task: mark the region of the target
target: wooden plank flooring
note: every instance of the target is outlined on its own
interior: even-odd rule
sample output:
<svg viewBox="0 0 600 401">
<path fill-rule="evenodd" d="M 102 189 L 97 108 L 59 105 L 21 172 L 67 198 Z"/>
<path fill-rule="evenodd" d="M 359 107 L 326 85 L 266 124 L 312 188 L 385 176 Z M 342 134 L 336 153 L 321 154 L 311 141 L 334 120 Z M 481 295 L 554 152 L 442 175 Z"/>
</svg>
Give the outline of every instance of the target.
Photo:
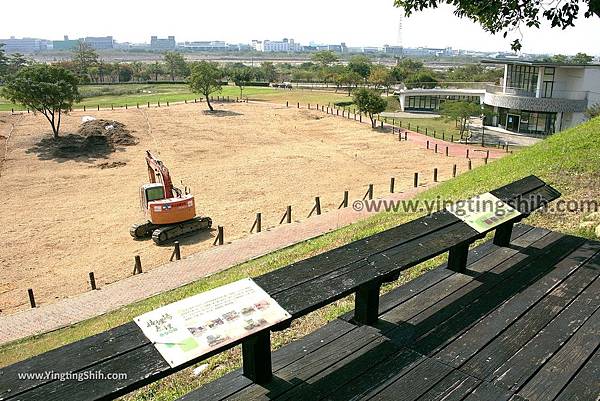
<svg viewBox="0 0 600 401">
<path fill-rule="evenodd" d="M 375 327 L 357 326 L 350 322 L 351 314 L 339 318 L 313 333 L 273 353 L 274 380 L 265 385 L 256 385 L 236 371 L 185 396 L 182 400 L 302 400 L 519 401 L 565 400 L 598 401 L 600 393 L 600 243 L 519 224 L 515 229 L 510 247 L 501 248 L 488 242 L 472 250 L 469 255 L 468 268 L 465 274 L 455 273 L 441 266 L 381 297 L 380 320 Z"/>
</svg>

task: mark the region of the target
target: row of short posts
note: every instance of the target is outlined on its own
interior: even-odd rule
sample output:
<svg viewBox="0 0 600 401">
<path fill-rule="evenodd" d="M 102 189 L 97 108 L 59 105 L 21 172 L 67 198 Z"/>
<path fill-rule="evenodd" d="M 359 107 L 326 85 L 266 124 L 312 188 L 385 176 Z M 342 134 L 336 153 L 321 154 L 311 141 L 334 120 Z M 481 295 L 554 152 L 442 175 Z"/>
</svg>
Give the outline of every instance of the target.
<svg viewBox="0 0 600 401">
<path fill-rule="evenodd" d="M 224 97 L 226 96 L 217 96 L 216 101 L 227 102 L 231 102 L 230 96 Z M 113 104 L 111 104 L 110 107 L 114 112 L 115 107 L 119 107 L 123 108 L 127 110 L 129 107 L 129 103 L 121 106 L 116 106 Z M 87 111 L 88 107 L 87 105 L 83 105 L 83 112 Z M 100 112 L 101 107 L 99 103 L 95 109 Z M 157 101 L 157 107 L 162 107 L 161 101 Z M 147 102 L 146 107 L 149 108 L 151 107 L 151 102 Z M 198 103 L 198 98 L 193 99 L 193 103 Z M 166 100 L 166 106 L 168 107 L 170 106 L 170 102 Z M 136 103 L 136 108 L 139 109 L 140 107 L 140 103 Z M 184 99 L 184 104 L 188 104 L 188 103 L 188 99 Z M 14 114 L 14 108 L 12 108 L 10 112 Z M 211 101 L 216 100 L 211 95 Z M 27 113 L 30 113 L 30 109 L 27 107 Z M 238 98 L 236 98 L 236 102 L 240 100 L 238 96 Z M 247 99 L 243 99 L 241 100 L 247 102 Z M 192 102 L 192 98 L 189 101 Z"/>
</svg>

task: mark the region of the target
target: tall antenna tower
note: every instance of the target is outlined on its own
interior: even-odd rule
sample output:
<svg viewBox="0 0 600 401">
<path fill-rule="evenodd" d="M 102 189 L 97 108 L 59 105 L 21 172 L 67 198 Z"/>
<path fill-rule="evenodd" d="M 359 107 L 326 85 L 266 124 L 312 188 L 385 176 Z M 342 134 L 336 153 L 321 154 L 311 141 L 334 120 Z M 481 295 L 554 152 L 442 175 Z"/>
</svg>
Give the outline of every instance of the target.
<svg viewBox="0 0 600 401">
<path fill-rule="evenodd" d="M 400 57 L 403 57 L 403 21 L 404 17 L 403 13 L 404 11 L 401 7 L 400 10 L 398 22 L 398 27 L 396 44 L 400 49 Z"/>
</svg>

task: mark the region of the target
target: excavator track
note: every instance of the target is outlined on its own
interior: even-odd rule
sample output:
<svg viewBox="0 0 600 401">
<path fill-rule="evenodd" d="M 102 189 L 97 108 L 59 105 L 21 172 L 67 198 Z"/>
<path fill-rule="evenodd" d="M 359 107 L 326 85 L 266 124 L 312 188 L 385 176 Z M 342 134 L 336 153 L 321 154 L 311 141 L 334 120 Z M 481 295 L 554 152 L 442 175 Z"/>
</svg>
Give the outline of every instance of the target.
<svg viewBox="0 0 600 401">
<path fill-rule="evenodd" d="M 195 217 L 195 218 L 177 224 L 156 226 L 152 233 L 152 239 L 158 246 L 169 242 L 181 236 L 208 229 L 212 227 L 212 220 L 208 217 Z"/>
<path fill-rule="evenodd" d="M 130 229 L 130 234 L 133 238 L 138 239 L 142 239 L 151 237 L 154 231 L 160 226 L 152 223 L 149 221 L 145 221 L 145 222 L 137 224 L 132 225 Z"/>
</svg>

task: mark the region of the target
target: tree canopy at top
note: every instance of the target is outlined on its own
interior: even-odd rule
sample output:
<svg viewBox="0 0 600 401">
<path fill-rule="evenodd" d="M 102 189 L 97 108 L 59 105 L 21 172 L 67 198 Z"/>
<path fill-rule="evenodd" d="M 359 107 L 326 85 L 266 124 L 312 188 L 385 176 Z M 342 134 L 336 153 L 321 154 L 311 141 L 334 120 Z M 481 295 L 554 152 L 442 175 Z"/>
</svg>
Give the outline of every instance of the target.
<svg viewBox="0 0 600 401">
<path fill-rule="evenodd" d="M 455 7 L 455 14 L 460 17 L 466 17 L 478 23 L 487 31 L 493 34 L 502 32 L 505 38 L 510 31 L 517 29 L 523 26 L 539 28 L 542 19 L 548 20 L 553 28 L 558 27 L 565 29 L 572 26 L 581 13 L 580 6 L 588 7 L 583 13 L 585 18 L 600 17 L 600 0 L 594 0 L 489 0 L 485 1 L 473 0 L 394 0 L 395 6 L 403 8 L 407 17 L 416 11 L 421 11 L 428 8 L 437 8 L 439 4 L 445 3 Z M 510 46 L 515 51 L 519 51 L 522 46 L 520 39 L 515 39 Z"/>
</svg>

